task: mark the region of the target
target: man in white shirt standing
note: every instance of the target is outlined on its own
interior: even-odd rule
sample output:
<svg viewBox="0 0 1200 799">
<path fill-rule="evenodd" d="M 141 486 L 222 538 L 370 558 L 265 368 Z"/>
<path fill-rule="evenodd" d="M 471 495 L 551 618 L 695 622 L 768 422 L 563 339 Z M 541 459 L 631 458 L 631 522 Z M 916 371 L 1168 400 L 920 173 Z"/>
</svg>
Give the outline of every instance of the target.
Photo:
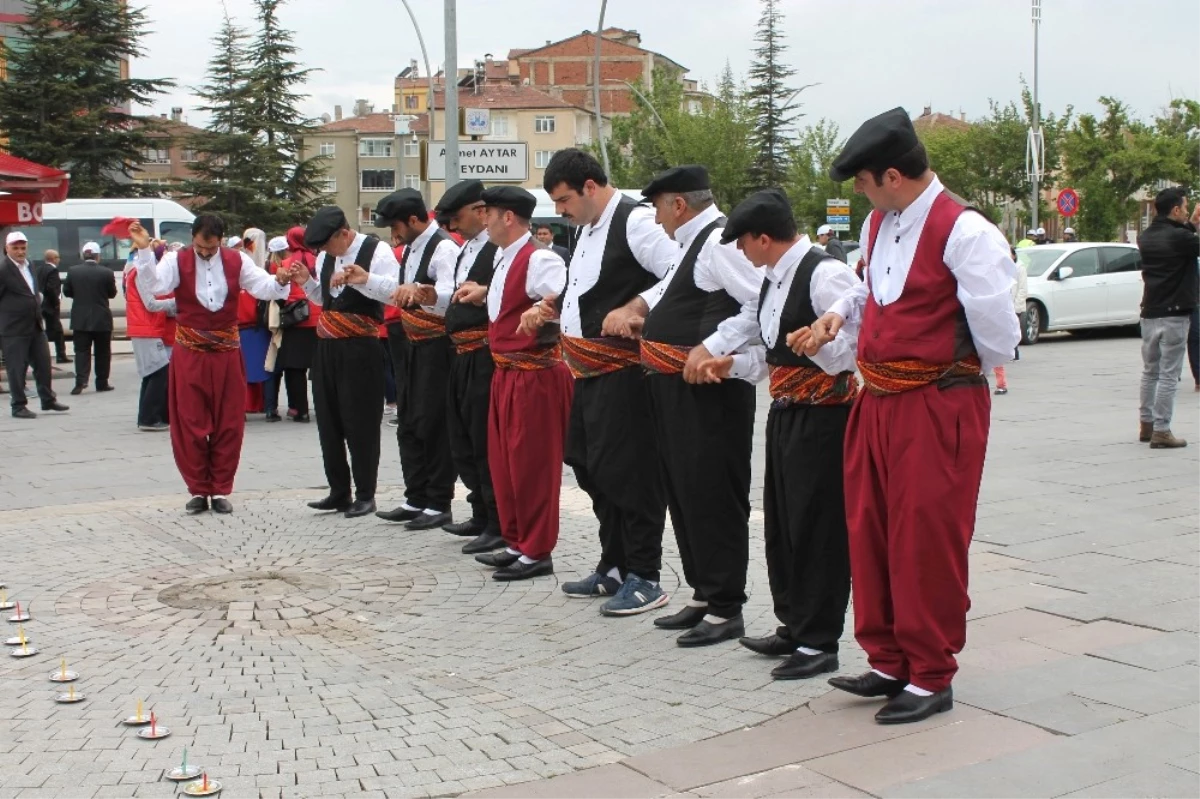
<svg viewBox="0 0 1200 799">
<path fill-rule="evenodd" d="M 28 409 L 25 389 L 27 367 L 33 366 L 38 396 L 43 410 L 68 411 L 68 406 L 58 403 L 51 384 L 52 370 L 42 311 L 42 300 L 32 263 L 27 259 L 28 239 L 22 231 L 12 231 L 6 236 L 5 257 L 0 258 L 0 338 L 11 399 L 13 418 L 32 419 L 37 415 Z"/>
<path fill-rule="evenodd" d="M 184 509 L 192 515 L 210 509 L 220 514 L 233 512 L 229 499 L 240 458 L 245 422 L 243 403 L 231 400 L 244 394 L 245 372 L 240 349 L 237 319 L 239 287 L 260 300 L 287 300 L 291 273 L 282 270 L 275 276 L 256 266 L 249 256 L 221 246 L 225 231 L 223 221 L 213 214 L 198 215 L 192 225 L 192 246 L 166 254 L 156 263 L 149 233 L 136 221 L 128 228 L 137 254 L 136 285 L 142 296 L 158 296 L 175 292 L 177 315 L 176 344 L 170 362 L 168 397 L 171 443 L 176 464 L 191 496 Z"/>
<path fill-rule="evenodd" d="M 850 415 L 846 440 L 845 484 L 857 640 L 867 654 L 871 670 L 859 676 L 831 678 L 832 686 L 863 697 L 891 697 L 875 718 L 880 723 L 912 723 L 953 707 L 951 683 L 966 636 L 968 558 L 989 431 L 990 397 L 985 374 L 1011 359 L 1020 334 L 1012 308 L 1011 288 L 1016 275 L 1007 242 L 993 223 L 949 194 L 932 171 L 906 111 L 898 107 L 864 123 L 849 140 L 829 172 L 834 181 L 854 180 L 854 190 L 867 196 L 875 208 L 863 228 L 861 243 L 867 268 L 865 282 L 855 286 L 811 327 L 789 334 L 789 345 L 811 357 L 847 323 L 859 322 L 858 365 L 866 387 Z"/>
</svg>

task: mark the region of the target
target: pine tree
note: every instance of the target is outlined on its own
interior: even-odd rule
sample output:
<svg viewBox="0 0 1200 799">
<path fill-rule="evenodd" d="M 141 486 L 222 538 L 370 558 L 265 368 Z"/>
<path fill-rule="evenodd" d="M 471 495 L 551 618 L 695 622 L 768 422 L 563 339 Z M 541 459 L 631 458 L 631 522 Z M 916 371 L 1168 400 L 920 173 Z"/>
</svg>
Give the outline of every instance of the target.
<svg viewBox="0 0 1200 799">
<path fill-rule="evenodd" d="M 73 196 L 120 196 L 138 192 L 130 183 L 144 150 L 153 145 L 152 126 L 124 111 L 136 104 L 145 104 L 175 84 L 170 80 L 124 78 L 119 64 L 139 54 L 136 41 L 145 34 L 147 18 L 143 9 L 127 6 L 120 0 L 30 0 L 27 21 L 20 26 L 24 45 L 18 49 L 2 46 L 8 65 L 8 80 L 0 84 L 0 129 L 14 155 L 71 171 Z"/>
<path fill-rule="evenodd" d="M 780 186 L 787 179 L 789 146 L 787 139 L 800 115 L 797 97 L 807 86 L 795 91 L 786 84 L 796 73 L 782 61 L 786 50 L 782 30 L 783 16 L 778 6 L 778 0 L 762 0 L 762 10 L 754 40 L 758 42 L 748 74 L 749 88 L 747 95 L 755 117 L 754 142 L 757 152 L 750 176 L 752 184 L 761 187 Z"/>
</svg>

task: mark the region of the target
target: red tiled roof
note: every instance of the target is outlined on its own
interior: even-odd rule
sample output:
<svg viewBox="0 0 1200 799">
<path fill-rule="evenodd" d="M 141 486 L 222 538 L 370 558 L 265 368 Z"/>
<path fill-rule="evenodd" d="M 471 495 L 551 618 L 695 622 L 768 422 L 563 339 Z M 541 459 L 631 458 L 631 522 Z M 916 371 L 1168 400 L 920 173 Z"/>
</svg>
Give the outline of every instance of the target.
<svg viewBox="0 0 1200 799">
<path fill-rule="evenodd" d="M 509 110 L 530 109 L 576 108 L 575 105 L 528 86 L 508 84 L 490 84 L 484 83 L 477 95 L 472 88 L 459 88 L 459 106 Z M 445 105 L 445 89 L 435 91 L 434 109 L 442 109 Z"/>
<path fill-rule="evenodd" d="M 914 128 L 920 130 L 936 128 L 947 128 L 951 129 L 964 130 L 971 127 L 971 123 L 956 117 L 937 112 L 932 113 L 923 114 L 913 121 Z"/>
<path fill-rule="evenodd" d="M 380 133 L 394 133 L 396 127 L 391 113 L 373 113 L 362 116 L 354 116 L 327 123 L 317 128 L 317 131 L 326 133 L 339 132 Z"/>
</svg>

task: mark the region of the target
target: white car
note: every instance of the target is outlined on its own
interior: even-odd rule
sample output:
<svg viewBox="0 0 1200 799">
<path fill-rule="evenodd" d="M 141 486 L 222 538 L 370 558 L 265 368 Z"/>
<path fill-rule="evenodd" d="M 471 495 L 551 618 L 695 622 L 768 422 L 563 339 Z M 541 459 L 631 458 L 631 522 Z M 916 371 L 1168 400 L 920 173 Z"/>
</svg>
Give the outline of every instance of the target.
<svg viewBox="0 0 1200 799">
<path fill-rule="evenodd" d="M 1017 249 L 1017 260 L 1027 268 L 1028 282 L 1027 312 L 1022 337 L 1023 344 L 1035 344 L 1043 332 L 1117 326 L 1137 326 L 1140 321 L 1140 310 L 1143 288 L 1141 255 L 1135 245 L 1115 243 L 1063 243 L 1031 246 Z"/>
</svg>

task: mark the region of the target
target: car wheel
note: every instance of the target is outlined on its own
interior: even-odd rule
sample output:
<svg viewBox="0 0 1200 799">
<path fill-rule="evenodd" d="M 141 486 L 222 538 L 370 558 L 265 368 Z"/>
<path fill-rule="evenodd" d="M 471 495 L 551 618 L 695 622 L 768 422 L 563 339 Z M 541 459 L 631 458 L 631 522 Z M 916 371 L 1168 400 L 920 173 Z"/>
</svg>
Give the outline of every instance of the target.
<svg viewBox="0 0 1200 799">
<path fill-rule="evenodd" d="M 1035 301 L 1028 301 L 1025 316 L 1025 322 L 1022 332 L 1021 343 L 1028 345 L 1036 344 L 1040 338 L 1040 334 L 1045 328 L 1044 314 L 1041 304 Z"/>
</svg>

